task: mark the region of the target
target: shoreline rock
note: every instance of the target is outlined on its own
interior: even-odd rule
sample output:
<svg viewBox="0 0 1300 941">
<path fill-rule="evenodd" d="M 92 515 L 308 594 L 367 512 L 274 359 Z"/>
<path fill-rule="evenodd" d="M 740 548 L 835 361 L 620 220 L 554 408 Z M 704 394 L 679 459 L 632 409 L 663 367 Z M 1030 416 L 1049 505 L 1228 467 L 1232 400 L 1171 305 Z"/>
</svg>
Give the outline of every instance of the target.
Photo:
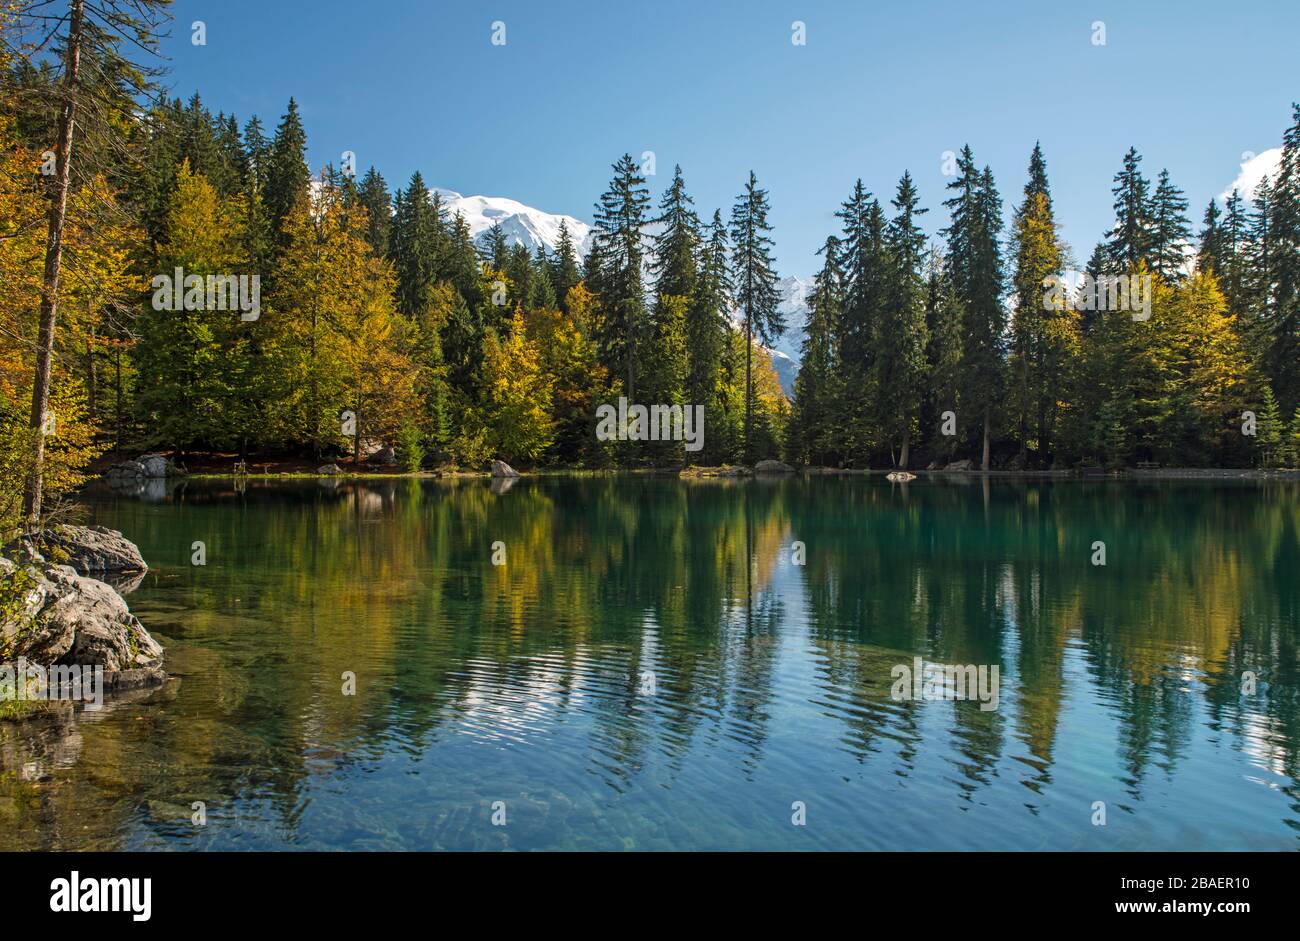
<svg viewBox="0 0 1300 941">
<path fill-rule="evenodd" d="M 791 474 L 796 471 L 792 466 L 783 462 L 776 460 L 767 459 L 757 462 L 754 467 L 754 473 L 759 474 Z"/>
<path fill-rule="evenodd" d="M 78 526 L 63 525 L 54 527 L 42 534 L 40 543 L 47 556 L 52 548 L 57 559 L 66 555 L 66 562 L 82 575 L 93 576 L 99 573 L 144 573 L 149 570 L 137 546 L 125 538 L 121 532 L 101 526 Z"/>
<path fill-rule="evenodd" d="M 111 482 L 125 482 L 143 480 L 163 479 L 167 477 L 179 475 L 181 471 L 167 456 L 159 453 L 143 454 L 134 459 L 121 462 L 110 466 L 104 476 Z"/>
<path fill-rule="evenodd" d="M 747 477 L 753 475 L 753 471 L 749 468 L 742 465 L 723 465 L 719 466 L 690 466 L 684 468 L 679 472 L 679 476 L 688 478 L 697 477 L 705 478 L 710 477 Z"/>
<path fill-rule="evenodd" d="M 495 478 L 519 478 L 521 475 L 509 465 L 503 461 L 497 460 L 493 460 L 491 464 L 491 476 Z"/>
<path fill-rule="evenodd" d="M 103 693 L 109 694 L 159 685 L 168 679 L 163 667 L 164 649 L 131 612 L 123 596 L 108 583 L 78 572 L 73 566 L 50 563 L 31 544 L 20 544 L 14 553 L 17 559 L 0 556 L 0 666 L 12 666 L 21 661 L 47 668 L 62 666 L 103 666 Z M 106 530 L 122 540 L 139 556 L 138 549 L 114 531 Z M 45 710 L 32 710 L 32 717 L 45 714 Z"/>
</svg>

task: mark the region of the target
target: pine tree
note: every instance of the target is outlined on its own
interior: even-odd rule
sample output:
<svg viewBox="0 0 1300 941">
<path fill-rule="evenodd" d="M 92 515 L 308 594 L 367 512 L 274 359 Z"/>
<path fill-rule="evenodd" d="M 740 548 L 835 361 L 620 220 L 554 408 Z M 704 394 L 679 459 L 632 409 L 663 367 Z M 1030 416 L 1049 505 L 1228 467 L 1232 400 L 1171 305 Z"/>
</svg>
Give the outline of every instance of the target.
<svg viewBox="0 0 1300 941">
<path fill-rule="evenodd" d="M 533 266 L 531 254 L 521 242 L 515 242 L 507 253 L 505 271 L 508 284 L 509 308 L 527 305 L 533 290 Z M 509 328 L 507 323 L 493 325 L 502 328 Z"/>
<path fill-rule="evenodd" d="M 639 343 L 645 331 L 646 310 L 642 282 L 643 234 L 649 198 L 644 179 L 630 154 L 625 154 L 613 167 L 614 177 L 596 205 L 595 220 L 596 234 L 589 261 L 587 273 L 590 287 L 599 294 L 602 315 L 599 339 L 602 362 L 611 374 L 623 378 L 623 394 L 635 401 Z"/>
<path fill-rule="evenodd" d="M 889 269 L 887 298 L 882 306 L 876 366 L 877 415 L 880 427 L 890 441 L 891 455 L 895 441 L 902 441 L 896 466 L 905 470 L 908 466 L 911 440 L 925 388 L 926 358 L 925 285 L 922 274 L 922 253 L 926 238 L 915 219 L 927 210 L 918 207 L 919 197 L 909 173 L 905 172 L 898 185 L 895 197 L 891 202 L 897 213 L 887 226 L 886 241 Z"/>
<path fill-rule="evenodd" d="M 1039 463 L 1045 462 L 1051 442 L 1054 405 L 1060 398 L 1065 362 L 1073 340 L 1074 311 L 1067 307 L 1047 309 L 1044 299 L 1048 279 L 1061 277 L 1064 252 L 1057 235 L 1044 157 L 1037 143 L 1031 156 L 1023 200 L 1016 213 L 1013 228 L 1015 270 L 1013 275 L 1014 311 L 1009 368 L 1013 378 L 1012 398 L 1016 410 L 1022 460 L 1027 453 L 1029 439 L 1034 439 Z"/>
<path fill-rule="evenodd" d="M 1114 210 L 1116 222 L 1107 242 L 1108 266 L 1117 274 L 1126 273 L 1141 262 L 1151 265 L 1154 243 L 1152 215 L 1153 211 L 1149 182 L 1140 171 L 1141 157 L 1134 147 L 1130 147 L 1123 160 L 1122 170 L 1114 176 Z"/>
<path fill-rule="evenodd" d="M 650 339 L 654 355 L 647 358 L 642 379 L 643 396 L 651 402 L 669 406 L 678 405 L 690 407 L 683 394 L 687 377 L 686 321 L 689 298 L 684 295 L 660 294 L 657 301 Z M 661 441 L 649 444 L 648 451 L 659 463 L 680 463 L 686 457 L 682 441 Z"/>
<path fill-rule="evenodd" d="M 943 434 L 943 414 L 950 411 L 957 415 L 961 414 L 961 360 L 963 348 L 963 311 L 944 257 L 938 250 L 931 250 L 928 262 L 926 305 L 927 343 L 928 407 L 925 413 L 925 425 L 931 450 L 937 458 L 950 458 L 957 441 L 956 435 Z"/>
<path fill-rule="evenodd" d="M 1190 224 L 1186 216 L 1188 205 L 1182 191 L 1173 184 L 1166 169 L 1162 169 L 1159 175 L 1151 209 L 1151 269 L 1169 282 L 1181 280 L 1185 256 L 1185 248 L 1192 236 Z"/>
<path fill-rule="evenodd" d="M 1086 279 L 1079 287 L 1080 296 L 1074 306 L 1081 307 L 1081 328 L 1086 337 L 1099 323 L 1100 315 L 1096 304 L 1087 304 L 1085 295 L 1090 291 L 1095 291 L 1095 286 L 1109 273 L 1111 264 L 1106 242 L 1099 242 L 1095 246 L 1084 269 Z"/>
<path fill-rule="evenodd" d="M 388 258 L 390 237 L 393 219 L 393 203 L 384 178 L 372 165 L 363 178 L 358 189 L 358 200 L 367 212 L 368 222 L 368 241 L 375 256 L 381 258 Z"/>
<path fill-rule="evenodd" d="M 1285 415 L 1300 405 L 1300 104 L 1293 104 L 1293 123 L 1284 134 L 1280 163 L 1269 193 L 1268 249 L 1266 275 L 1270 290 L 1270 303 L 1266 310 L 1268 333 L 1266 360 L 1278 401 Z"/>
<path fill-rule="evenodd" d="M 875 442 L 872 410 L 875 397 L 872 384 L 876 374 L 874 356 L 882 308 L 889 291 L 889 266 L 885 257 L 885 221 L 880 205 L 858 180 L 850 197 L 836 214 L 843 220 L 842 261 L 844 296 L 838 343 L 843 374 L 840 424 L 847 432 L 843 445 L 851 460 L 865 463 Z"/>
<path fill-rule="evenodd" d="M 300 200 L 308 195 L 311 174 L 306 160 L 306 136 L 295 99 L 291 98 L 272 143 L 265 187 L 263 196 L 272 229 L 279 245 L 283 247 L 286 243 L 283 226 L 284 219 Z"/>
<path fill-rule="evenodd" d="M 442 281 L 433 287 L 417 319 L 411 353 L 418 372 L 416 392 L 422 411 L 417 427 L 422 448 L 440 458 L 445 457 L 452 430 L 451 418 L 452 406 L 447 367 L 443 347 L 443 333 L 462 301 L 449 283 Z"/>
<path fill-rule="evenodd" d="M 509 254 L 510 248 L 503 230 L 499 222 L 494 222 L 484 237 L 483 259 L 494 269 L 500 271 L 505 271 L 509 263 Z"/>
<path fill-rule="evenodd" d="M 772 229 L 766 218 L 769 210 L 766 191 L 758 187 L 755 174 L 751 171 L 744 191 L 733 207 L 730 223 L 732 247 L 732 274 L 737 308 L 742 312 L 746 342 L 744 450 L 747 462 L 752 458 L 751 424 L 754 401 L 754 389 L 752 369 L 752 348 L 756 337 L 764 343 L 770 343 L 784 331 L 784 318 L 778 308 L 776 286 L 777 278 L 771 253 L 773 242 L 767 234 Z"/>
<path fill-rule="evenodd" d="M 1226 201 L 1219 232 L 1220 270 L 1215 272 L 1219 275 L 1222 288 L 1229 311 L 1242 321 L 1247 318 L 1249 302 L 1246 279 L 1248 263 L 1248 220 L 1239 191 L 1234 189 Z"/>
<path fill-rule="evenodd" d="M 451 221 L 448 233 L 446 254 L 440 267 L 440 275 L 452 284 L 469 309 L 475 309 L 482 301 L 480 294 L 481 285 L 479 257 L 468 224 L 461 213 L 457 212 Z"/>
<path fill-rule="evenodd" d="M 1225 269 L 1226 252 L 1224 246 L 1224 234 L 1221 216 L 1216 200 L 1210 199 L 1203 216 L 1203 227 L 1199 235 L 1199 242 L 1196 266 L 1199 271 L 1212 272 L 1222 279 Z"/>
<path fill-rule="evenodd" d="M 444 230 L 444 224 L 423 180 L 421 173 L 417 170 L 412 176 L 406 190 L 397 195 L 389 240 L 389 254 L 397 274 L 397 302 L 399 311 L 408 318 L 416 318 L 436 280 L 439 264 L 439 250 Z"/>
<path fill-rule="evenodd" d="M 727 426 L 726 396 L 722 393 L 724 360 L 727 350 L 732 287 L 728 266 L 728 238 L 720 210 L 715 210 L 700 249 L 697 288 L 687 315 L 686 336 L 687 369 L 685 403 L 705 406 L 706 428 L 723 428 Z M 721 459 L 723 442 L 706 436 L 704 453 L 688 456 L 689 460 Z"/>
<path fill-rule="evenodd" d="M 697 274 L 697 254 L 700 240 L 698 216 L 692 208 L 693 200 L 686 192 L 680 166 L 676 166 L 670 187 L 664 192 L 659 205 L 660 215 L 652 221 L 661 228 L 653 240 L 653 260 L 650 267 L 656 278 L 656 295 L 693 297 L 696 290 Z"/>
<path fill-rule="evenodd" d="M 1300 466 L 1300 406 L 1295 411 L 1287 430 L 1282 452 L 1285 467 L 1294 468 Z"/>
<path fill-rule="evenodd" d="M 796 379 L 791 428 L 788 442 L 789 454 L 795 462 L 827 465 L 836 445 L 834 438 L 838 416 L 836 411 L 840 401 L 839 377 L 840 373 L 837 339 L 843 299 L 843 276 L 840 269 L 841 247 L 838 237 L 829 236 L 819 253 L 823 258 L 823 267 L 815 278 L 814 287 L 808 300 L 808 315 L 801 352 L 800 369 Z"/>
<path fill-rule="evenodd" d="M 1256 422 L 1255 444 L 1261 466 L 1270 469 L 1280 466 L 1281 452 L 1285 429 L 1277 400 L 1268 384 L 1264 382 L 1260 395 L 1260 404 Z"/>
<path fill-rule="evenodd" d="M 647 359 L 648 378 L 645 386 L 655 402 L 666 404 L 688 404 L 694 401 L 685 397 L 689 370 L 686 339 L 688 312 L 696 296 L 698 284 L 699 219 L 692 207 L 693 201 L 686 191 L 681 169 L 677 166 L 671 183 L 659 203 L 660 215 L 652 221 L 661 228 L 654 237 L 650 269 L 656 280 L 656 293 L 650 327 L 653 339 L 652 354 Z M 680 446 L 666 447 L 661 445 L 657 450 L 661 459 L 681 458 L 686 455 Z"/>
<path fill-rule="evenodd" d="M 557 242 L 550 269 L 550 282 L 562 308 L 567 312 L 567 300 L 569 291 L 578 284 L 581 279 L 576 251 L 566 220 L 562 219 Z"/>
<path fill-rule="evenodd" d="M 246 180 L 250 189 L 260 195 L 264 194 L 270 174 L 272 147 L 272 143 L 265 135 L 260 119 L 255 115 L 245 124 L 243 135 L 244 157 L 247 175 Z"/>
<path fill-rule="evenodd" d="M 527 304 L 529 309 L 538 310 L 553 310 L 557 308 L 558 302 L 551 279 L 552 266 L 544 245 L 539 244 L 535 253 L 530 283 L 530 290 Z"/>
<path fill-rule="evenodd" d="M 999 239 L 1001 230 L 1001 204 L 990 169 L 977 170 L 968 145 L 957 158 L 959 175 L 947 185 L 957 193 L 944 203 L 951 212 L 951 222 L 947 230 L 949 262 L 957 296 L 964 307 L 962 368 L 964 381 L 963 396 L 964 409 L 980 417 L 982 424 L 982 470 L 990 467 L 993 413 L 1001 400 L 1004 376 L 1002 350 L 1006 316 L 1001 301 L 1003 273 Z"/>
</svg>

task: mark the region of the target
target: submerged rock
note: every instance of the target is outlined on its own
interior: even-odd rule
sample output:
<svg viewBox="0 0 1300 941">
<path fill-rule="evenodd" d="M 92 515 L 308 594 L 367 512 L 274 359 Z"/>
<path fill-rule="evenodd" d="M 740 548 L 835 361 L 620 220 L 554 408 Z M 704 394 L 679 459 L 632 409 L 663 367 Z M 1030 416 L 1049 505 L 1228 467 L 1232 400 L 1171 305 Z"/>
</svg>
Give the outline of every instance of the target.
<svg viewBox="0 0 1300 941">
<path fill-rule="evenodd" d="M 915 475 L 905 471 L 895 471 L 887 474 L 886 479 L 892 482 L 906 482 L 917 479 Z"/>
<path fill-rule="evenodd" d="M 503 461 L 497 460 L 493 460 L 491 464 L 491 474 L 493 477 L 506 478 L 516 478 L 521 475 L 509 465 Z"/>
</svg>

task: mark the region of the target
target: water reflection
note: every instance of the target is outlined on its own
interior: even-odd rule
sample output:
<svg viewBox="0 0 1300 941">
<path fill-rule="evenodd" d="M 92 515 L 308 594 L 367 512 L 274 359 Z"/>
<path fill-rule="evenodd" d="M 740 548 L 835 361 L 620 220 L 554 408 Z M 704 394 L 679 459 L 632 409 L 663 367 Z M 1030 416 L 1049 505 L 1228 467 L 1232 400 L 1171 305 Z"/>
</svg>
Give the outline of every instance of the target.
<svg viewBox="0 0 1300 941">
<path fill-rule="evenodd" d="M 0 725 L 0 848 L 768 848 L 1295 848 L 1300 819 L 1297 788 L 1300 499 L 1289 485 L 913 481 L 905 486 L 857 477 L 691 481 L 601 477 L 521 480 L 506 489 L 481 480 L 184 483 L 139 501 L 104 492 L 93 497 L 93 522 L 121 529 L 140 544 L 152 570 L 131 596 L 132 607 L 169 648 L 169 669 L 183 681 L 171 697 L 30 729 Z M 939 663 L 1000 665 L 1000 708 L 985 712 L 975 703 L 893 701 L 890 668 L 917 656 Z M 33 750 L 64 754 L 35 780 L 21 773 Z M 208 804 L 208 827 L 190 825 L 191 802 Z M 808 827 L 791 826 L 791 802 L 808 805 Z M 1092 803 L 1109 804 L 1108 826 L 1091 826 Z M 207 566 L 189 565 L 193 540 L 207 544 Z M 508 826 L 490 825 L 494 802 L 506 802 Z M 1095 541 L 1107 545 L 1107 565 L 1091 564 Z M 356 696 L 342 695 L 343 674 L 356 674 Z M 493 543 L 504 544 L 504 565 L 492 565 Z"/>
</svg>

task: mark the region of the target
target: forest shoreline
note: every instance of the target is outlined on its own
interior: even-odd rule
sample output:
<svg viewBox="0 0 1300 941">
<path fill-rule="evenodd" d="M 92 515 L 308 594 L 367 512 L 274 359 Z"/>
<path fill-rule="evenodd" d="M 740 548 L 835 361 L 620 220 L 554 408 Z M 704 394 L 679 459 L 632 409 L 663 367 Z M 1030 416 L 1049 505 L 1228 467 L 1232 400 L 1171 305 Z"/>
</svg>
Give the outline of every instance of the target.
<svg viewBox="0 0 1300 941">
<path fill-rule="evenodd" d="M 1045 470 L 972 470 L 917 469 L 911 472 L 918 478 L 962 479 L 986 477 L 1007 480 L 1126 480 L 1141 481 L 1164 480 L 1267 480 L 1300 481 L 1300 470 L 1248 468 L 1123 468 L 1114 470 L 1089 469 Z M 521 470 L 521 477 L 544 478 L 652 477 L 691 480 L 779 479 L 795 477 L 886 476 L 895 470 L 886 468 L 798 467 L 787 473 L 755 474 L 751 468 L 732 467 L 733 473 L 707 473 L 718 469 L 691 466 L 659 468 L 553 468 Z M 410 479 L 444 480 L 467 479 L 494 479 L 490 471 L 457 469 L 415 471 L 354 469 L 339 464 L 340 472 L 330 474 L 300 471 L 272 473 L 244 473 L 205 471 L 169 478 L 173 480 L 233 480 L 274 481 L 307 480 L 387 480 Z"/>
</svg>

